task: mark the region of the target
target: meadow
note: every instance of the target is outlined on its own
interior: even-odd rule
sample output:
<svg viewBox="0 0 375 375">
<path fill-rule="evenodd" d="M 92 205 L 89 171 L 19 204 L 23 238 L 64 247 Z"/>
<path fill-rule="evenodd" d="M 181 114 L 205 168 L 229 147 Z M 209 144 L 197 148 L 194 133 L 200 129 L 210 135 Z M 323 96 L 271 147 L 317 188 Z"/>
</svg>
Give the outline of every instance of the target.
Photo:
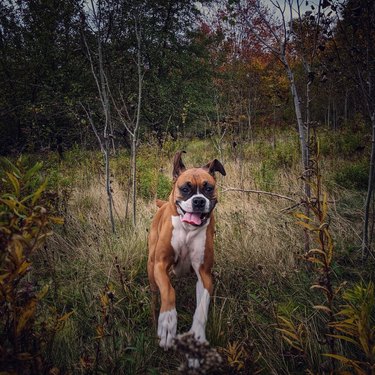
<svg viewBox="0 0 375 375">
<path fill-rule="evenodd" d="M 327 281 L 321 280 L 323 274 L 319 264 L 308 260 L 304 250 L 305 232 L 297 222 L 305 212 L 301 190 L 300 161 L 297 135 L 290 131 L 279 132 L 276 145 L 264 134 L 252 142 L 245 142 L 235 148 L 228 138 L 218 151 L 210 140 L 190 140 L 166 141 L 161 149 L 153 140 L 141 144 L 138 154 L 137 226 L 131 224 L 130 157 L 126 150 L 120 150 L 111 157 L 111 185 L 114 199 L 116 232 L 112 233 L 109 220 L 102 157 L 99 152 L 74 149 L 66 152 L 64 160 L 59 162 L 56 155 L 46 155 L 37 179 L 49 178 L 43 198 L 49 204 L 55 215 L 64 219 L 64 224 L 53 226 L 53 233 L 32 257 L 32 264 L 26 280 L 39 290 L 48 285 L 48 290 L 40 301 L 30 324 L 40 341 L 39 349 L 45 365 L 43 372 L 57 374 L 159 374 L 202 373 L 197 370 L 177 370 L 186 359 L 179 351 L 164 351 L 159 348 L 151 318 L 150 295 L 146 271 L 148 227 L 156 210 L 155 198 L 168 198 L 171 187 L 172 158 L 175 152 L 184 149 L 185 166 L 199 166 L 214 158 L 220 159 L 226 170 L 227 177 L 218 176 L 219 200 L 216 210 L 214 293 L 210 307 L 207 334 L 210 345 L 222 358 L 206 373 L 221 374 L 261 374 L 348 373 L 371 374 L 374 370 L 374 340 L 357 332 L 344 333 L 336 326 L 333 354 L 326 334 L 332 333 L 332 316 L 337 323 L 345 317 L 337 314 L 345 304 L 352 307 L 353 322 L 367 322 L 369 332 L 373 332 L 375 303 L 368 295 L 374 275 L 374 258 L 361 259 L 360 238 L 367 174 L 366 166 L 369 149 L 359 147 L 368 143 L 364 133 L 333 132 L 323 129 L 319 134 L 319 161 L 322 191 L 326 192 L 326 224 L 333 239 L 332 260 L 327 274 L 333 289 L 332 315 L 318 306 L 327 306 L 326 294 L 322 290 Z M 195 305 L 195 275 L 173 281 L 177 293 L 178 334 L 189 330 Z M 30 167 L 40 156 L 27 155 L 21 163 Z M 311 247 L 316 247 L 314 233 L 324 233 L 311 230 Z M 10 188 L 3 174 L 2 188 Z M 360 288 L 354 300 L 347 299 Z M 267 195 L 261 192 L 272 192 L 280 195 Z"/>
</svg>

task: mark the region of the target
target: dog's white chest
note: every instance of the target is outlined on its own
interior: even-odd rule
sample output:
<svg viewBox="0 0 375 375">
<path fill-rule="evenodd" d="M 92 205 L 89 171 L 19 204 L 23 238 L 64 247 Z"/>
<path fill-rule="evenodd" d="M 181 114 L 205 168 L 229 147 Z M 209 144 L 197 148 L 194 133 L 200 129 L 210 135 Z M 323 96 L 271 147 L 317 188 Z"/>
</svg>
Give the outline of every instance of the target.
<svg viewBox="0 0 375 375">
<path fill-rule="evenodd" d="M 180 216 L 172 216 L 172 223 L 173 227 L 171 243 L 175 254 L 175 262 L 174 271 L 176 275 L 181 275 L 189 272 L 191 265 L 194 268 L 198 268 L 203 263 L 205 250 L 206 236 L 206 229 L 209 223 L 209 218 L 203 227 L 197 227 L 181 222 Z"/>
</svg>

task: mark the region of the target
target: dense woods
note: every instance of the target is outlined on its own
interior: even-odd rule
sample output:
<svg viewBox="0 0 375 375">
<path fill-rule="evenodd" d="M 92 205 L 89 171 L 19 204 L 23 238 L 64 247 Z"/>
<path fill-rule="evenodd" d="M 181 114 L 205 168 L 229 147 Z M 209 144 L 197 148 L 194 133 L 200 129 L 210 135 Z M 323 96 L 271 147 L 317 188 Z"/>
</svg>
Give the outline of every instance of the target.
<svg viewBox="0 0 375 375">
<path fill-rule="evenodd" d="M 281 22 L 288 23 L 290 18 L 289 9 L 268 8 L 256 1 L 210 2 L 100 1 L 96 3 L 73 1 L 3 1 L 1 7 L 1 153 L 63 149 L 78 145 L 88 148 L 96 147 L 96 140 L 81 104 L 87 106 L 99 123 L 104 123 L 102 110 L 92 68 L 98 78 L 101 59 L 111 116 L 110 122 L 111 136 L 118 147 L 130 147 L 130 138 L 120 120 L 132 121 L 137 105 L 139 64 L 142 78 L 142 94 L 140 138 L 155 137 L 160 143 L 168 136 L 202 136 L 217 132 L 217 126 L 236 136 L 242 133 L 249 139 L 258 131 L 269 131 L 295 122 L 293 103 L 285 70 L 278 51 L 280 38 L 286 38 L 283 49 L 300 95 L 302 118 L 306 120 L 308 102 L 310 120 L 335 130 L 349 126 L 358 117 L 369 124 L 372 105 L 373 53 L 373 4 L 369 1 L 330 2 L 293 4 L 293 29 L 290 35 L 282 35 Z M 309 103 L 306 98 L 306 86 L 309 84 Z"/>
<path fill-rule="evenodd" d="M 2 0 L 0 8 L 0 373 L 11 374 L 305 374 L 375 374 L 374 224 L 375 132 L 375 2 L 371 0 L 133 0 Z M 175 152 L 186 149 L 186 163 L 192 166 L 217 158 L 223 163 L 228 176 L 218 177 L 219 197 L 215 243 L 214 289 L 207 327 L 208 345 L 200 345 L 186 336 L 176 341 L 174 350 L 163 352 L 151 327 L 150 294 L 146 273 L 148 227 L 156 210 L 155 199 L 167 199 L 172 185 L 171 162 Z M 195 299 L 192 277 L 187 277 L 179 283 L 179 334 L 188 329 Z M 199 357 L 201 368 L 191 367 L 184 354 Z"/>
</svg>

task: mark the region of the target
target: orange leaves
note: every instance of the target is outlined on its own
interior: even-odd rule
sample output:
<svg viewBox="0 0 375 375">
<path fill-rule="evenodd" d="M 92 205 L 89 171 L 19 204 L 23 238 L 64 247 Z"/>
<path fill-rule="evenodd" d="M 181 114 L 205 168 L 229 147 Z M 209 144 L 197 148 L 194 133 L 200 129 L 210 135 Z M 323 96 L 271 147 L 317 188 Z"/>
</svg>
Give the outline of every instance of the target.
<svg viewBox="0 0 375 375">
<path fill-rule="evenodd" d="M 20 370 L 28 366 L 27 362 L 35 359 L 41 353 L 36 353 L 35 344 L 36 337 L 34 323 L 37 317 L 38 305 L 48 291 L 48 285 L 44 286 L 38 293 L 34 284 L 25 278 L 32 268 L 32 262 L 29 257 L 41 248 L 47 239 L 52 233 L 49 228 L 52 223 L 61 225 L 62 219 L 50 216 L 46 208 L 37 205 L 41 200 L 42 195 L 46 188 L 46 181 L 40 183 L 40 179 L 36 174 L 40 169 L 43 163 L 37 163 L 32 167 L 25 171 L 20 161 L 15 165 L 8 160 L 1 159 L 0 164 L 7 169 L 1 182 L 5 188 L 0 197 L 0 233 L 2 244 L 0 255 L 0 316 L 2 320 L 0 326 L 0 334 L 5 340 L 1 348 L 6 351 L 7 355 L 6 361 L 10 363 L 18 361 Z M 62 326 L 72 313 L 68 313 L 56 320 L 56 327 Z M 22 337 L 22 353 L 18 343 Z"/>
<path fill-rule="evenodd" d="M 28 302 L 23 308 L 19 317 L 16 325 L 15 336 L 18 338 L 25 327 L 28 322 L 34 317 L 36 308 L 38 302 L 36 298 L 31 298 Z"/>
</svg>

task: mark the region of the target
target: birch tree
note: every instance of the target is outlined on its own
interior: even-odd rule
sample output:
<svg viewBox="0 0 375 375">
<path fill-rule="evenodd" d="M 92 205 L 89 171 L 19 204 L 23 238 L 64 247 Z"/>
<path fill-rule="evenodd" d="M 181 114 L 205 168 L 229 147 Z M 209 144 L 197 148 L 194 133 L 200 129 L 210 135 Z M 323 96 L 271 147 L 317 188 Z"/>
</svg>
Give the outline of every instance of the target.
<svg viewBox="0 0 375 375">
<path fill-rule="evenodd" d="M 239 12 L 242 18 L 240 22 L 248 25 L 248 36 L 254 38 L 262 45 L 264 49 L 270 52 L 281 62 L 287 76 L 292 96 L 294 109 L 297 125 L 301 156 L 301 169 L 304 182 L 303 187 L 305 196 L 309 199 L 311 195 L 309 179 L 311 171 L 309 150 L 311 117 L 310 112 L 311 88 L 314 78 L 313 66 L 316 55 L 317 40 L 320 36 L 320 22 L 322 15 L 320 11 L 320 1 L 315 16 L 311 10 L 302 15 L 301 6 L 303 0 L 269 0 L 275 12 L 271 12 L 260 0 L 248 0 L 239 3 L 242 8 Z M 296 81 L 293 65 L 295 60 L 301 61 L 304 68 L 306 79 L 305 108 L 303 108 L 303 98 Z M 305 251 L 309 251 L 309 235 L 305 230 Z M 308 207 L 305 214 L 309 216 Z"/>
<path fill-rule="evenodd" d="M 137 43 L 136 63 L 137 67 L 138 84 L 137 101 L 136 108 L 133 114 L 130 112 L 128 104 L 123 95 L 119 91 L 119 99 L 115 99 L 111 92 L 111 98 L 117 113 L 119 120 L 128 134 L 131 140 L 131 157 L 132 203 L 132 218 L 133 226 L 136 227 L 136 211 L 137 189 L 137 151 L 139 136 L 142 97 L 143 75 L 141 52 L 141 28 L 139 20 L 135 18 L 135 31 Z"/>
<path fill-rule="evenodd" d="M 375 2 L 372 0 L 348 0 L 345 4 L 340 7 L 330 1 L 329 4 L 331 8 L 336 14 L 335 22 L 332 22 L 332 27 L 337 30 L 335 46 L 336 46 L 337 60 L 341 63 L 342 72 L 349 80 L 353 82 L 362 103 L 362 111 L 370 125 L 371 131 L 371 150 L 369 158 L 369 164 L 368 185 L 364 205 L 361 251 L 363 260 L 370 254 L 374 257 L 371 247 L 373 224 L 371 221 L 371 204 L 374 199 L 375 177 Z"/>
<path fill-rule="evenodd" d="M 103 46 L 103 13 L 102 4 L 100 0 L 96 4 L 91 0 L 91 17 L 87 22 L 96 38 L 96 54 L 94 55 L 88 44 L 84 31 L 82 33 L 84 43 L 86 52 L 90 65 L 91 70 L 96 86 L 102 113 L 104 117 L 104 123 L 101 127 L 102 131 L 98 130 L 99 126 L 95 123 L 91 108 L 86 104 L 80 103 L 83 108 L 94 133 L 98 141 L 104 159 L 105 171 L 105 183 L 108 202 L 109 217 L 113 234 L 115 231 L 115 225 L 113 211 L 113 200 L 110 176 L 110 147 L 112 146 L 114 151 L 114 144 L 113 129 L 109 97 L 109 87 L 104 65 Z"/>
</svg>

